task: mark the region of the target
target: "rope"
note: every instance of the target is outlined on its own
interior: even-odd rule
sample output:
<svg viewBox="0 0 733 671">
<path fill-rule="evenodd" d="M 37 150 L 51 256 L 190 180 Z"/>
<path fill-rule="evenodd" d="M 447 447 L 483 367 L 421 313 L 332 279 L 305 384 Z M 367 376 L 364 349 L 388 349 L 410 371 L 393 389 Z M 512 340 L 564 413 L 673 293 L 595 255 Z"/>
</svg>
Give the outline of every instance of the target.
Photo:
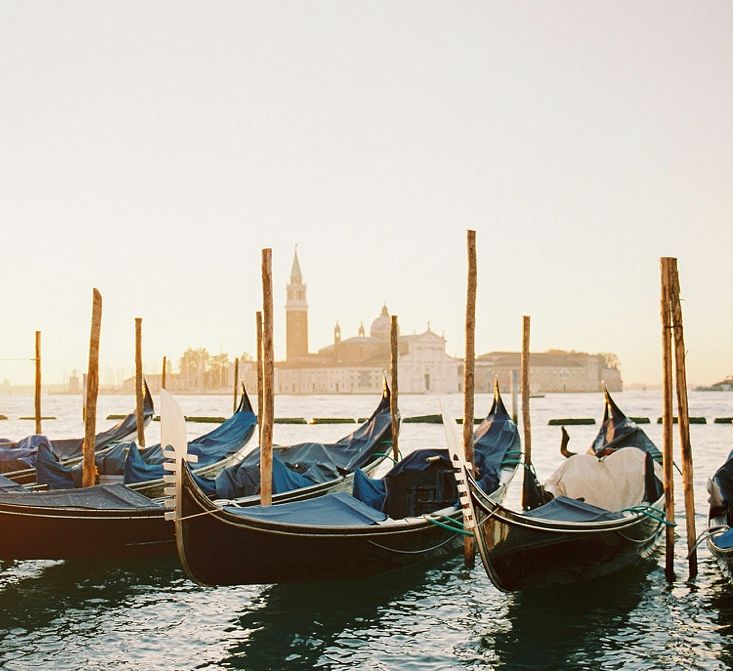
<svg viewBox="0 0 733 671">
<path fill-rule="evenodd" d="M 455 534 L 461 534 L 467 536 L 474 536 L 473 532 L 465 530 L 465 529 L 461 523 L 460 529 L 459 527 L 431 517 L 426 517 L 427 521 L 437 526 L 446 530 L 451 531 Z M 446 519 L 452 519 L 450 518 L 443 518 Z"/>
<path fill-rule="evenodd" d="M 705 529 L 698 535 L 692 548 L 685 559 L 689 560 L 696 551 L 700 544 L 709 537 L 710 537 L 714 544 L 714 536 L 724 533 L 730 529 L 729 525 L 723 524 Z"/>
<path fill-rule="evenodd" d="M 420 554 L 433 551 L 441 547 L 454 540 L 455 535 L 459 532 L 454 532 L 453 535 L 440 543 L 432 547 L 419 550 L 401 550 L 384 546 L 370 540 L 369 543 L 381 549 L 400 554 L 408 554 L 412 555 L 416 554 Z"/>
<path fill-rule="evenodd" d="M 646 506 L 638 505 L 623 509 L 618 512 L 628 512 L 634 514 L 641 514 L 659 523 L 660 525 L 663 524 L 669 527 L 675 527 L 677 523 L 667 521 L 662 511 L 652 506 Z"/>
<path fill-rule="evenodd" d="M 376 457 L 384 457 L 391 460 L 393 463 L 397 464 L 399 460 L 397 460 L 388 453 L 386 452 L 378 452 L 373 454 Z M 402 457 L 400 452 L 398 449 L 398 456 L 401 461 Z"/>
</svg>

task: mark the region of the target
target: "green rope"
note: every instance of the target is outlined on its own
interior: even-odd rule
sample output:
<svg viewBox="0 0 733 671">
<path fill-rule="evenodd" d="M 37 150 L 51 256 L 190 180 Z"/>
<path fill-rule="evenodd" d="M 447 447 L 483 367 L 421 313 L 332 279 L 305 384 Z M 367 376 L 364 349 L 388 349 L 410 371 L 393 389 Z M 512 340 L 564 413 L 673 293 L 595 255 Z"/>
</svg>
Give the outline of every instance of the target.
<svg viewBox="0 0 733 671">
<path fill-rule="evenodd" d="M 384 457 L 391 460 L 393 463 L 397 464 L 398 462 L 390 453 L 386 452 L 378 452 L 373 454 L 376 457 Z M 401 461 L 402 457 L 398 449 L 398 456 Z"/>
<path fill-rule="evenodd" d="M 431 523 L 439 527 L 457 534 L 462 534 L 468 536 L 474 536 L 474 533 L 472 531 L 468 531 L 464 529 L 462 523 L 460 527 L 452 525 L 434 518 L 428 516 L 427 520 Z"/>
<path fill-rule="evenodd" d="M 665 519 L 664 512 L 655 508 L 652 506 L 646 506 L 638 505 L 623 509 L 619 512 L 629 512 L 635 514 L 641 514 L 648 517 L 661 525 L 662 524 L 669 527 L 676 527 L 676 522 L 670 522 Z"/>
</svg>

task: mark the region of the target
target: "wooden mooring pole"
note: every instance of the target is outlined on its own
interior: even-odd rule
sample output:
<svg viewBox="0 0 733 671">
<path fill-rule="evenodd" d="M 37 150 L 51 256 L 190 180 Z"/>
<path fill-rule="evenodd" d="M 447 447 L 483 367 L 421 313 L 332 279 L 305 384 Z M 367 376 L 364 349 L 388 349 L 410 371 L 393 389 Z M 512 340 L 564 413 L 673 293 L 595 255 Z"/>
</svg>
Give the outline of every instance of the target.
<svg viewBox="0 0 733 671">
<path fill-rule="evenodd" d="M 675 519 L 674 500 L 673 441 L 673 400 L 672 343 L 669 283 L 669 258 L 661 258 L 661 305 L 662 341 L 663 385 L 663 415 L 662 419 L 663 443 L 663 463 L 665 498 L 665 519 L 672 525 Z M 675 533 L 674 527 L 667 525 L 665 533 L 665 574 L 668 581 L 673 581 L 675 577 L 674 570 L 674 555 Z"/>
<path fill-rule="evenodd" d="M 256 322 L 257 334 L 256 338 L 257 354 L 256 358 L 257 364 L 257 415 L 258 437 L 261 445 L 262 421 L 263 397 L 263 368 L 262 345 L 262 311 L 256 311 Z"/>
<path fill-rule="evenodd" d="M 274 355 L 273 332 L 272 264 L 272 252 L 270 248 L 262 249 L 263 324 L 262 331 L 263 386 L 263 407 L 261 413 L 260 470 L 260 489 L 261 505 L 271 505 L 272 497 L 272 451 L 274 408 Z"/>
<path fill-rule="evenodd" d="M 512 420 L 516 425 L 518 422 L 518 402 L 519 380 L 519 371 L 515 369 L 511 369 L 510 372 L 511 389 L 512 401 Z"/>
<path fill-rule="evenodd" d="M 695 507 L 693 483 L 693 462 L 690 438 L 688 397 L 687 390 L 684 337 L 677 258 L 669 258 L 669 287 L 670 305 L 674 342 L 678 420 L 682 466 L 683 490 L 684 494 L 689 572 L 689 577 L 694 578 L 698 573 L 696 543 L 697 539 L 695 519 Z"/>
<path fill-rule="evenodd" d="M 145 426 L 144 421 L 143 398 L 143 377 L 142 354 L 141 342 L 142 338 L 142 318 L 136 316 L 135 321 L 135 384 L 136 406 L 136 422 L 138 443 L 140 447 L 145 447 L 145 438 L 144 434 Z"/>
<path fill-rule="evenodd" d="M 467 290 L 465 328 L 464 398 L 463 429 L 463 443 L 465 459 L 475 476 L 473 435 L 474 397 L 475 319 L 477 280 L 476 234 L 474 230 L 467 230 Z M 475 558 L 474 537 L 466 535 L 464 539 L 464 563 L 468 566 L 472 566 Z"/>
<path fill-rule="evenodd" d="M 392 449 L 393 457 L 396 462 L 399 458 L 399 421 L 398 396 L 398 320 L 396 315 L 391 315 L 391 322 L 390 343 L 391 347 L 391 391 L 390 402 L 391 424 Z"/>
<path fill-rule="evenodd" d="M 239 357 L 237 356 L 234 363 L 234 371 L 233 394 L 233 412 L 236 412 L 237 407 L 238 395 L 239 371 Z"/>
<path fill-rule="evenodd" d="M 41 434 L 42 430 L 41 417 L 42 417 L 41 402 L 41 332 L 36 330 L 35 335 L 35 419 L 35 434 Z"/>
<path fill-rule="evenodd" d="M 524 475 L 524 480 L 533 476 L 529 469 L 532 463 L 531 425 L 530 416 L 530 389 L 529 378 L 530 356 L 530 316 L 525 315 L 523 318 L 523 328 L 521 362 L 520 361 L 521 374 L 522 415 L 523 423 L 524 449 L 524 462 L 525 466 Z M 530 503 L 525 499 L 528 487 L 523 487 L 522 502 L 523 509 L 527 507 Z"/>
<path fill-rule="evenodd" d="M 162 366 L 161 385 L 161 389 L 165 389 L 166 387 L 166 377 L 167 357 L 163 355 Z"/>
<path fill-rule="evenodd" d="M 96 481 L 95 446 L 96 422 L 96 410 L 99 380 L 98 374 L 99 364 L 99 350 L 102 309 L 102 298 L 98 290 L 93 288 L 93 299 L 88 366 L 86 390 L 85 414 L 85 435 L 82 447 L 83 462 L 82 467 L 82 483 L 84 487 L 93 486 Z"/>
</svg>

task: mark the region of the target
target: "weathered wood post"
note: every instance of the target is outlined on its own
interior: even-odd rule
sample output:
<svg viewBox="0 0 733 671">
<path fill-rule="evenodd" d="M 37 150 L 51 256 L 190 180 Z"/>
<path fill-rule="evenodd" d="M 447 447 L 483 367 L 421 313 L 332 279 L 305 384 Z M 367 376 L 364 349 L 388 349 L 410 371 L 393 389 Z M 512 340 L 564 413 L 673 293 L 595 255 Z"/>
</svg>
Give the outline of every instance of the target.
<svg viewBox="0 0 733 671">
<path fill-rule="evenodd" d="M 674 498 L 673 442 L 673 399 L 672 340 L 669 283 L 669 258 L 661 258 L 661 307 L 662 341 L 663 385 L 663 419 L 662 423 L 663 439 L 663 462 L 665 501 L 665 519 L 671 524 L 675 521 Z M 674 557 L 675 531 L 673 526 L 666 526 L 665 535 L 665 574 L 668 581 L 673 581 L 675 577 L 674 570 Z"/>
<path fill-rule="evenodd" d="M 86 390 L 85 417 L 85 435 L 82 447 L 83 462 L 82 467 L 82 483 L 84 487 L 93 486 L 96 481 L 95 446 L 96 422 L 96 410 L 99 380 L 98 374 L 99 364 L 99 350 L 102 308 L 102 298 L 98 290 L 93 288 L 93 299 L 88 366 Z"/>
<path fill-rule="evenodd" d="M 530 414 L 530 389 L 529 378 L 530 356 L 530 316 L 525 315 L 523 318 L 523 329 L 521 363 L 520 362 L 521 372 L 522 412 L 523 426 L 524 448 L 524 477 L 525 481 L 532 476 L 530 469 L 532 462 L 531 427 Z M 523 487 L 522 505 L 525 509 L 530 503 L 526 500 L 527 487 Z"/>
<path fill-rule="evenodd" d="M 35 421 L 35 434 L 42 434 L 42 425 L 41 420 L 42 416 L 41 403 L 41 332 L 36 330 L 35 335 Z"/>
<path fill-rule="evenodd" d="M 697 539 L 695 517 L 695 507 L 693 483 L 693 462 L 690 438 L 688 397 L 687 389 L 684 336 L 682 312 L 681 306 L 679 278 L 676 258 L 670 258 L 668 267 L 670 275 L 669 283 L 670 301 L 670 309 L 673 329 L 674 343 L 679 431 L 682 462 L 682 474 L 685 505 L 687 544 L 689 559 L 689 578 L 694 578 L 698 573 L 696 543 Z"/>
<path fill-rule="evenodd" d="M 274 408 L 274 358 L 273 325 L 272 270 L 272 252 L 270 248 L 262 249 L 263 322 L 262 334 L 263 382 L 263 408 L 261 414 L 260 468 L 260 489 L 261 505 L 270 505 L 272 500 L 272 451 Z"/>
<path fill-rule="evenodd" d="M 86 402 L 88 386 L 88 373 L 82 373 L 82 418 L 85 423 L 86 420 Z"/>
<path fill-rule="evenodd" d="M 391 393 L 390 402 L 391 424 L 392 446 L 393 457 L 396 462 L 399 458 L 399 447 L 398 443 L 399 433 L 398 389 L 398 320 L 396 315 L 391 315 L 391 322 L 390 343 L 391 347 Z"/>
<path fill-rule="evenodd" d="M 161 389 L 165 389 L 166 387 L 166 377 L 167 357 L 163 355 L 162 366 L 161 385 Z"/>
<path fill-rule="evenodd" d="M 465 329 L 464 397 L 463 430 L 463 441 L 465 460 L 470 466 L 473 474 L 475 475 L 473 435 L 474 403 L 474 369 L 475 347 L 475 314 L 477 283 L 476 237 L 475 230 L 467 230 L 467 291 Z M 474 537 L 466 535 L 464 539 L 464 563 L 468 566 L 472 566 L 474 562 Z"/>
<path fill-rule="evenodd" d="M 234 363 L 234 372 L 233 395 L 233 412 L 236 412 L 237 407 L 238 395 L 239 369 L 239 357 L 237 356 Z"/>
<path fill-rule="evenodd" d="M 135 321 L 135 385 L 136 407 L 136 415 L 137 437 L 139 446 L 144 448 L 145 444 L 144 429 L 145 431 L 143 403 L 143 373 L 141 343 L 141 328 L 142 318 L 136 316 Z"/>
<path fill-rule="evenodd" d="M 261 445 L 262 421 L 263 395 L 263 367 L 262 344 L 262 330 L 263 326 L 262 319 L 262 312 L 257 310 L 256 315 L 257 339 L 256 337 L 257 355 L 256 359 L 257 361 L 257 413 L 258 437 Z"/>
</svg>

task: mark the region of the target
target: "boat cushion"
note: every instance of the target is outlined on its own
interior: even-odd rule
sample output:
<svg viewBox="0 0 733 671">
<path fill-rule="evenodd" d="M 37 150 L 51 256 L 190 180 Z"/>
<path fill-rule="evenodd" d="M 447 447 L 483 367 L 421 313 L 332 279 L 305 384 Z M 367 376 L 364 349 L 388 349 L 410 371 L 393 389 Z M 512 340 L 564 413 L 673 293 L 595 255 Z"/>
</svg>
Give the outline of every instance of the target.
<svg viewBox="0 0 733 671">
<path fill-rule="evenodd" d="M 387 519 L 387 515 L 374 509 L 342 491 L 315 498 L 270 506 L 259 506 L 247 507 L 225 506 L 224 510 L 235 515 L 261 521 L 282 524 L 317 526 L 342 526 L 351 527 L 372 525 Z"/>
<path fill-rule="evenodd" d="M 582 499 L 587 503 L 605 510 L 619 510 L 643 503 L 646 497 L 646 452 L 635 447 L 623 447 L 601 460 L 590 454 L 578 454 L 567 459 L 545 483 L 545 489 L 556 497 L 563 496 L 573 499 Z M 661 467 L 654 462 L 655 475 L 661 479 Z"/>
<path fill-rule="evenodd" d="M 609 511 L 589 504 L 585 502 L 563 496 L 559 496 L 548 503 L 525 513 L 525 516 L 556 521 L 579 522 L 593 522 L 619 519 L 623 517 L 622 513 Z"/>
<path fill-rule="evenodd" d="M 21 506 L 52 508 L 103 510 L 147 509 L 156 510 L 161 510 L 162 506 L 121 484 L 109 484 L 77 489 L 66 489 L 37 492 L 0 492 L 0 504 L 9 504 Z"/>
<path fill-rule="evenodd" d="M 718 547 L 722 549 L 728 549 L 733 548 L 733 528 L 732 528 L 719 535 L 711 536 L 713 543 Z"/>
</svg>

